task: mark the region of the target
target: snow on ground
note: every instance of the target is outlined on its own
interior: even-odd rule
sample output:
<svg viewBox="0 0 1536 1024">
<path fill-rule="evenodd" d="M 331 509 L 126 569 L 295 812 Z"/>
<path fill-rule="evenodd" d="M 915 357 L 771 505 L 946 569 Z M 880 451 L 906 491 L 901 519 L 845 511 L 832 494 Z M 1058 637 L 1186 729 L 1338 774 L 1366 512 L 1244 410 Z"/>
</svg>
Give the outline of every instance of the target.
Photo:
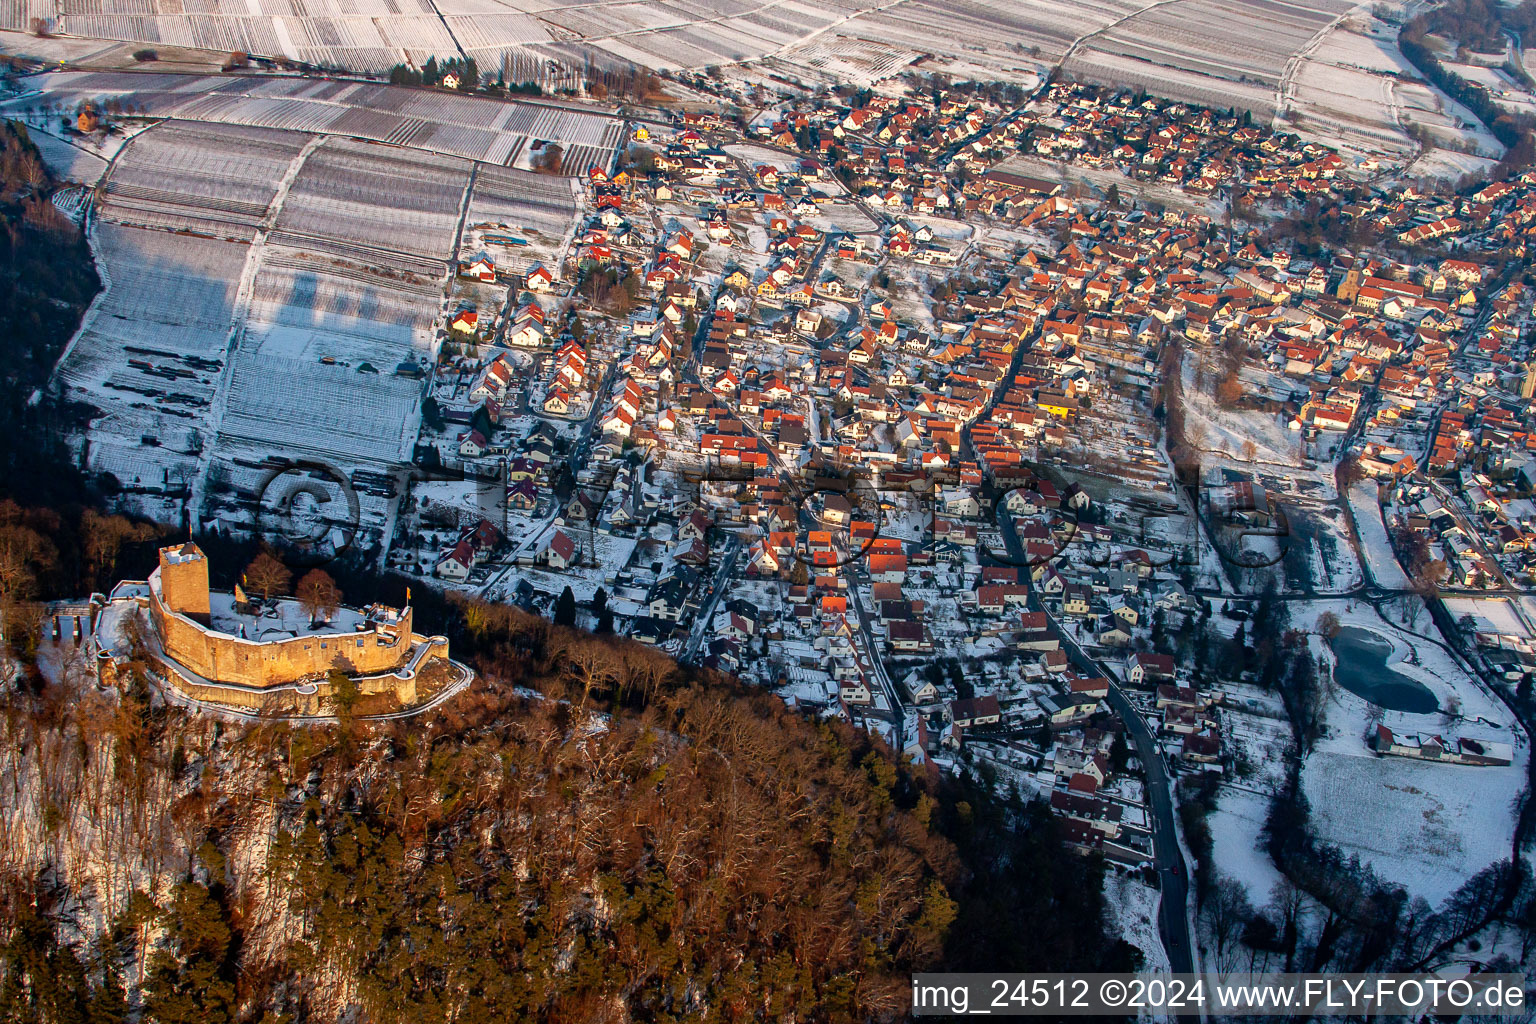
<svg viewBox="0 0 1536 1024">
<path fill-rule="evenodd" d="M 1517 607 L 1507 597 L 1446 597 L 1441 600 L 1452 620 L 1459 621 L 1463 616 L 1470 615 L 1476 624 L 1477 631 L 1517 636 L 1529 636 L 1530 632 Z M 1521 599 L 1523 604 L 1530 599 Z"/>
<path fill-rule="evenodd" d="M 1363 571 L 1360 559 L 1343 521 L 1343 513 L 1334 506 L 1322 511 L 1314 511 L 1305 515 L 1303 524 L 1300 516 L 1296 525 L 1332 538 L 1331 547 L 1327 548 L 1315 537 L 1308 538 L 1310 547 L 1309 558 L 1313 585 L 1319 593 L 1340 593 L 1352 590 L 1363 583 Z"/>
<path fill-rule="evenodd" d="M 1459 704 L 1460 716 L 1378 711 L 1379 721 L 1398 732 L 1466 736 L 1508 743 L 1515 749 L 1513 765 L 1481 767 L 1423 762 L 1394 757 L 1378 757 L 1365 745 L 1364 736 L 1373 723 L 1373 705 L 1340 686 L 1330 686 L 1326 707 L 1327 732 L 1303 766 L 1303 784 L 1319 837 L 1361 857 L 1383 878 L 1436 905 L 1469 877 L 1509 852 L 1515 821 L 1513 805 L 1524 787 L 1527 742 L 1505 706 L 1464 671 L 1450 653 L 1439 644 L 1391 625 L 1366 602 L 1320 601 L 1293 608 L 1293 621 L 1305 629 L 1324 611 L 1335 611 L 1344 625 L 1371 630 L 1394 645 L 1388 665 L 1432 689 L 1442 709 Z M 1314 649 L 1325 662 L 1332 660 L 1318 637 L 1312 637 Z M 1417 627 L 1432 630 L 1427 614 Z"/>
<path fill-rule="evenodd" d="M 93 186 L 101 179 L 107 168 L 107 161 L 90 150 L 34 128 L 29 131 L 29 136 L 55 177 L 61 181 Z"/>
<path fill-rule="evenodd" d="M 1458 179 L 1465 175 L 1485 176 L 1497 161 L 1491 158 L 1439 148 L 1430 148 L 1406 169 L 1404 177 L 1432 177 L 1446 179 Z"/>
<path fill-rule="evenodd" d="M 1170 970 L 1170 964 L 1159 934 L 1158 915 L 1161 898 L 1161 892 L 1142 881 L 1137 875 L 1111 872 L 1105 876 L 1104 893 L 1108 919 L 1106 925 L 1110 934 L 1117 934 L 1142 951 L 1145 961 L 1142 970 L 1149 972 L 1165 972 Z"/>
<path fill-rule="evenodd" d="M 1220 454 L 1245 463 L 1252 461 L 1300 467 L 1299 433 L 1290 431 L 1284 417 L 1260 411 L 1219 408 L 1208 390 L 1197 387 L 1198 353 L 1190 353 L 1185 361 L 1183 378 L 1187 433 L 1193 438 L 1202 438 L 1197 445 L 1203 452 Z M 1251 461 L 1244 449 L 1245 444 L 1251 441 L 1255 448 Z"/>
<path fill-rule="evenodd" d="M 1325 143 L 1358 160 L 1399 159 L 1411 153 L 1415 146 L 1402 127 L 1395 90 L 1399 75 L 1412 70 L 1395 45 L 1395 27 L 1361 10 L 1338 23 L 1303 53 L 1285 87 L 1286 116 L 1304 137 Z"/>
<path fill-rule="evenodd" d="M 1059 181 L 1066 185 L 1083 184 L 1104 192 L 1113 184 L 1122 196 L 1177 209 L 1190 211 L 1218 219 L 1224 211 L 1220 201 L 1186 193 L 1176 186 L 1154 182 L 1145 182 L 1130 178 L 1115 168 L 1094 168 L 1079 164 L 1068 164 L 1029 154 L 1017 154 L 1010 157 L 993 169 L 1039 177 L 1046 180 Z"/>
<path fill-rule="evenodd" d="M 1282 876 L 1262 846 L 1261 834 L 1268 812 L 1270 798 L 1261 792 L 1224 784 L 1220 789 L 1217 809 L 1207 819 L 1214 840 L 1212 853 L 1218 873 L 1243 884 L 1252 905 L 1261 906 L 1268 902 L 1275 885 L 1281 881 Z"/>
<path fill-rule="evenodd" d="M 1347 495 L 1361 549 L 1369 574 L 1377 585 L 1391 589 L 1408 589 L 1410 583 L 1392 549 L 1377 497 L 1377 485 L 1369 481 L 1359 481 L 1351 487 Z"/>
<path fill-rule="evenodd" d="M 1356 755 L 1321 751 L 1310 756 L 1303 776 L 1304 788 L 1312 807 L 1314 824 L 1320 837 L 1358 855 L 1386 881 L 1404 886 L 1410 893 L 1438 905 L 1471 876 L 1494 861 L 1509 856 L 1514 824 L 1514 805 L 1523 787 L 1523 767 L 1483 768 L 1415 762 L 1404 758 L 1376 758 L 1363 751 Z"/>
</svg>

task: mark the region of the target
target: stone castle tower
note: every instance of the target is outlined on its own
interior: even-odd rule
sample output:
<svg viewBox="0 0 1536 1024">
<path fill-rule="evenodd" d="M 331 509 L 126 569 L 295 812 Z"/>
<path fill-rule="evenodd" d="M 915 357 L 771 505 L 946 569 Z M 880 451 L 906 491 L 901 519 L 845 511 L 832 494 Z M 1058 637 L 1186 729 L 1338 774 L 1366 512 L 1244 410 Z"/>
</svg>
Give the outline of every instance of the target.
<svg viewBox="0 0 1536 1024">
<path fill-rule="evenodd" d="M 208 625 L 211 617 L 209 571 L 207 557 L 195 543 L 189 541 L 183 544 L 162 548 L 159 552 L 159 567 L 162 598 L 167 609 L 183 614 L 201 624 Z"/>
</svg>

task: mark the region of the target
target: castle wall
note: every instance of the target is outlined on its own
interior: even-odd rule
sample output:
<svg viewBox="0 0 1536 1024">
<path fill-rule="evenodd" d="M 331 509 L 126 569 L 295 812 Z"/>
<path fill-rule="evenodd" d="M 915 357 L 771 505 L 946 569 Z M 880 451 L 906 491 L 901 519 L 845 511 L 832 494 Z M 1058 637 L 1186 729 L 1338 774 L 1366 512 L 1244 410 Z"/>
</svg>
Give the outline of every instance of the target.
<svg viewBox="0 0 1536 1024">
<path fill-rule="evenodd" d="M 175 666 L 156 658 L 154 664 L 158 673 L 177 690 L 194 700 L 259 710 L 270 695 L 266 691 L 238 689 L 224 686 L 214 686 L 193 682 L 177 672 Z M 417 699 L 415 677 L 403 678 L 387 674 L 368 678 L 356 678 L 359 693 L 366 696 L 384 693 L 393 694 L 402 706 L 411 706 Z M 323 702 L 332 696 L 332 687 L 322 680 L 313 694 L 291 693 L 300 714 L 317 715 L 324 712 Z M 446 659 L 446 644 L 441 644 L 438 653 Z"/>
<path fill-rule="evenodd" d="M 334 667 L 343 667 L 350 675 L 388 674 L 404 664 L 411 651 L 411 609 L 406 609 L 397 632 L 390 637 L 375 631 L 322 634 L 259 642 L 212 632 L 163 606 L 158 597 L 151 594 L 150 611 L 165 654 L 198 675 L 213 681 L 256 687 L 279 685 L 325 674 Z"/>
</svg>

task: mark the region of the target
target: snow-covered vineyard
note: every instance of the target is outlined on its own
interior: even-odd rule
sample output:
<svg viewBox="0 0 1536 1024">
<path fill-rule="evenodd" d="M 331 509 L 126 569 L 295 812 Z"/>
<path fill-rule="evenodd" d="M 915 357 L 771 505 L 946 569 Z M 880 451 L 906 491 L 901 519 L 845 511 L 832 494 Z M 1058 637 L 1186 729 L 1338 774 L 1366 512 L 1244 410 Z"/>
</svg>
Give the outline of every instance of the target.
<svg viewBox="0 0 1536 1024">
<path fill-rule="evenodd" d="M 97 226 L 94 239 L 105 290 L 85 318 L 79 334 L 61 362 L 58 376 L 70 397 L 96 407 L 104 415 L 94 420 L 88 434 L 87 460 L 92 471 L 112 473 L 128 491 L 144 493 L 146 511 L 177 518 L 173 511 L 197 475 L 199 454 L 223 371 L 238 285 L 248 257 L 249 245 L 104 223 Z"/>
<path fill-rule="evenodd" d="M 809 84 L 872 84 L 911 65 L 972 77 L 1028 81 L 1062 59 L 1078 78 L 1120 85 L 1144 86 L 1171 98 L 1275 113 L 1295 93 L 1290 80 L 1313 64 L 1311 53 L 1337 19 L 1355 6 L 1347 0 L 1181 0 L 1175 4 L 1150 0 L 900 0 L 896 4 L 866 0 L 742 0 L 704 5 L 668 0 L 591 5 L 565 0 L 519 0 L 487 10 L 468 0 L 415 0 L 402 4 L 366 0 L 342 10 L 326 5 L 263 5 L 257 0 L 214 0 L 194 14 L 167 0 L 68 0 L 56 9 L 33 0 L 0 2 L 0 28 L 25 29 L 31 16 L 55 19 L 55 28 L 73 35 L 270 55 L 375 74 L 401 62 L 461 54 L 474 58 L 483 70 L 510 66 L 543 78 L 546 67 L 631 66 L 670 71 L 753 63 L 767 76 Z M 515 163 L 516 151 L 501 151 L 496 140 L 468 129 L 495 130 L 472 122 L 428 148 L 498 163 Z M 306 130 L 327 130 L 313 111 L 231 108 L 226 119 Z M 378 130 L 348 133 L 400 142 L 417 115 L 402 111 L 407 118 Z M 1306 89 L 1329 89 L 1328 74 L 1305 76 Z M 1341 91 L 1333 107 L 1378 93 Z M 549 126 L 512 129 L 546 138 Z"/>
<path fill-rule="evenodd" d="M 39 77 L 30 83 L 57 104 L 72 107 L 81 102 L 113 100 L 143 116 L 291 130 L 383 142 L 453 157 L 505 165 L 525 163 L 535 143 L 554 143 L 563 147 L 563 166 L 569 173 L 583 173 L 590 167 L 610 168 L 623 132 L 623 119 L 596 111 L 578 111 L 534 103 L 522 103 L 353 82 L 302 79 L 62 72 Z"/>
<path fill-rule="evenodd" d="M 409 459 L 420 419 L 421 380 L 434 360 L 447 310 L 445 292 L 457 254 L 485 248 L 556 262 L 573 231 L 579 198 L 573 180 L 484 165 L 421 150 L 288 130 L 170 120 L 136 134 L 124 145 L 101 189 L 94 240 L 106 287 L 60 365 L 59 378 L 69 397 L 99 411 L 81 438 L 81 460 L 93 471 L 111 473 L 142 512 L 173 521 L 188 502 L 211 518 L 246 523 L 271 472 L 271 457 L 320 459 L 378 487 L 362 487 L 358 510 L 365 528 L 385 530 L 394 501 L 392 474 Z"/>
<path fill-rule="evenodd" d="M 1274 112 L 1276 92 L 1291 60 L 1319 32 L 1353 5 L 1347 0 L 1306 0 L 1284 3 L 1273 0 L 1192 0 L 1150 7 L 1085 40 L 1067 63 L 1067 70 L 1078 79 L 1146 88 L 1158 94 L 1215 106 L 1238 105 L 1267 115 Z"/>
</svg>

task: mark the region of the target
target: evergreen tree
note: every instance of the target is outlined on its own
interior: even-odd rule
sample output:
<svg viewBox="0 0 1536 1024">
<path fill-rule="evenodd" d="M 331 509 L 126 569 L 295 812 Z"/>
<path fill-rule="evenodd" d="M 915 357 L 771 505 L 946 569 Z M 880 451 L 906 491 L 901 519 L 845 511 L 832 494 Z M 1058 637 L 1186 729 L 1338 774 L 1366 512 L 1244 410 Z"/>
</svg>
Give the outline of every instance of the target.
<svg viewBox="0 0 1536 1024">
<path fill-rule="evenodd" d="M 0 1022 L 89 1022 L 87 1007 L 88 988 L 83 968 L 73 951 L 58 944 L 51 923 L 23 902 L 19 907 L 19 918 L 3 953 L 0 989 Z"/>
<path fill-rule="evenodd" d="M 171 945 L 154 956 L 147 978 L 145 1004 L 147 1017 L 161 1024 L 216 1024 L 233 1021 L 236 996 L 231 958 L 233 939 L 225 910 L 203 885 L 185 881 L 173 891 L 170 918 L 172 922 Z"/>
<path fill-rule="evenodd" d="M 576 602 L 571 588 L 566 586 L 556 602 L 553 618 L 555 625 L 574 626 L 576 617 Z"/>
</svg>

